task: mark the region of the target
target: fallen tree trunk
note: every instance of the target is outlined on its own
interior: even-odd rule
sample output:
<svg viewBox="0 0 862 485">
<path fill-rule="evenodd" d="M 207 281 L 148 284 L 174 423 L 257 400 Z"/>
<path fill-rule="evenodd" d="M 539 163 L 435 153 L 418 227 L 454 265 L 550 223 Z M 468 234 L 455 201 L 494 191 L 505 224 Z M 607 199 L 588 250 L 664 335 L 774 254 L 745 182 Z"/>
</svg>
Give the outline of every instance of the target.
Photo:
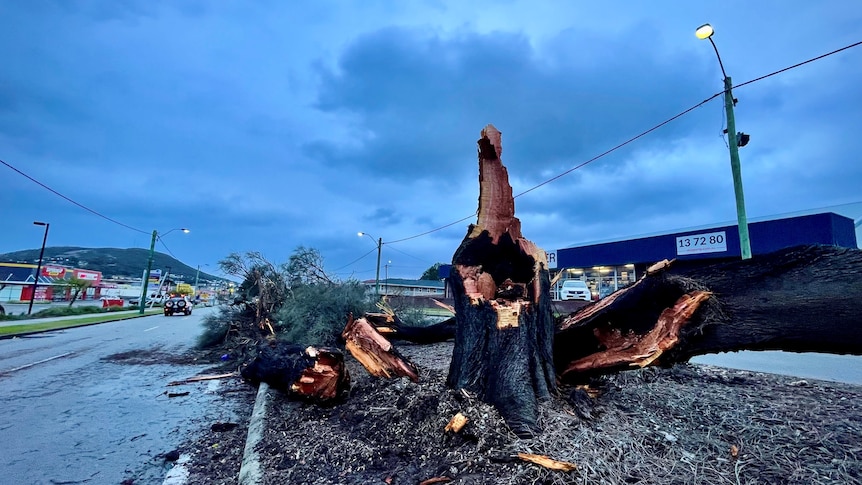
<svg viewBox="0 0 862 485">
<path fill-rule="evenodd" d="M 435 324 L 424 326 L 407 326 L 396 314 L 382 313 L 366 313 L 365 317 L 375 328 L 381 334 L 389 340 L 401 340 L 419 344 L 426 344 L 442 342 L 455 338 L 456 319 L 452 317 Z"/>
<path fill-rule="evenodd" d="M 554 345 L 554 359 L 563 380 L 576 382 L 593 375 L 649 365 L 671 365 L 703 354 L 743 350 L 778 350 L 862 355 L 862 316 L 858 310 L 862 293 L 862 250 L 829 246 L 808 246 L 787 249 L 750 259 L 714 264 L 699 262 L 675 262 L 666 267 L 656 267 L 635 284 L 573 314 L 561 321 Z"/>
<path fill-rule="evenodd" d="M 337 349 L 325 347 L 303 347 L 278 341 L 273 341 L 260 344 L 258 355 L 240 371 L 243 378 L 256 384 L 264 382 L 294 398 L 320 403 L 328 403 L 339 399 L 349 390 L 350 380 L 342 352 Z"/>
<path fill-rule="evenodd" d="M 453 266 L 449 279 L 454 296 L 456 319 L 455 343 L 447 381 L 450 387 L 474 392 L 483 400 L 494 405 L 512 429 L 519 435 L 528 435 L 537 429 L 538 400 L 549 398 L 556 385 L 551 352 L 553 333 L 553 322 L 550 304 L 550 284 L 545 253 L 521 235 L 520 221 L 514 216 L 514 201 L 506 170 L 501 161 L 501 133 L 490 124 L 482 132 L 478 144 L 480 191 L 477 223 L 470 226 L 467 234 L 453 256 Z"/>
</svg>

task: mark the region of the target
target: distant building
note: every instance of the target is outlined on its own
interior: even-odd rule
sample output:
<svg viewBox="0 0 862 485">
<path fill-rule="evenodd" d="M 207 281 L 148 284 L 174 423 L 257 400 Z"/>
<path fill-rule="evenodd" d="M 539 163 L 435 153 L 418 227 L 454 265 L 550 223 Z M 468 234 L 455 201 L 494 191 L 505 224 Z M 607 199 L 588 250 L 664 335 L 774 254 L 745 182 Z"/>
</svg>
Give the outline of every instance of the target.
<svg viewBox="0 0 862 485">
<path fill-rule="evenodd" d="M 42 265 L 39 275 L 35 293 L 35 301 L 62 301 L 71 299 L 71 289 L 66 282 L 74 277 L 91 282 L 91 287 L 80 295 L 78 299 L 98 299 L 100 296 L 102 276 L 102 272 L 75 268 L 51 263 Z M 0 263 L 0 301 L 30 301 L 33 297 L 33 284 L 36 278 L 37 264 L 13 263 Z"/>
<path fill-rule="evenodd" d="M 388 296 L 410 296 L 443 297 L 445 290 L 445 282 L 438 280 L 424 280 L 402 279 L 389 278 L 379 280 L 380 294 Z M 370 293 L 374 293 L 376 289 L 376 280 L 372 279 L 362 282 Z"/>
<path fill-rule="evenodd" d="M 585 280 L 596 296 L 603 297 L 617 289 L 636 281 L 651 264 L 665 259 L 683 261 L 704 260 L 721 261 L 741 258 L 738 229 L 736 225 L 684 230 L 666 234 L 559 249 L 548 254 L 550 268 L 553 273 L 564 272 L 562 280 L 572 278 Z M 852 248 L 857 248 L 857 243 L 853 219 L 829 212 L 749 223 L 749 231 L 752 254 L 756 256 L 799 245 L 829 245 Z"/>
<path fill-rule="evenodd" d="M 664 259 L 684 261 L 707 260 L 716 261 L 740 259 L 738 225 L 726 225 L 687 229 L 665 234 L 569 247 L 548 252 L 549 271 L 553 275 L 564 274 L 552 290 L 552 295 L 558 296 L 559 287 L 565 279 L 579 279 L 585 281 L 593 293 L 594 298 L 601 298 L 616 290 L 634 282 L 651 265 Z M 830 245 L 857 249 L 856 227 L 853 219 L 831 212 L 827 212 L 748 223 L 752 255 L 766 254 L 790 247 L 804 245 Z M 443 265 L 440 269 L 440 278 L 448 278 L 452 265 Z"/>
</svg>

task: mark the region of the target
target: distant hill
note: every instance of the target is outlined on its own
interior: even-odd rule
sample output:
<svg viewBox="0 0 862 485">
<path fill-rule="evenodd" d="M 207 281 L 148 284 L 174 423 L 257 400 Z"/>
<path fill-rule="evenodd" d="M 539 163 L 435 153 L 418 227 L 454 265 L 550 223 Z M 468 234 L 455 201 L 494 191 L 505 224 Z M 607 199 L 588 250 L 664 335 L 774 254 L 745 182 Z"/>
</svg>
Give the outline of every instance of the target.
<svg viewBox="0 0 862 485">
<path fill-rule="evenodd" d="M 43 264 L 52 263 L 103 272 L 103 277 L 109 278 L 113 276 L 126 277 L 141 277 L 146 267 L 149 251 L 145 249 L 135 248 L 126 249 L 112 248 L 52 247 L 46 247 L 43 259 Z M 197 270 L 166 254 L 155 252 L 152 266 L 152 270 L 161 269 L 165 272 L 170 266 L 170 272 L 177 280 L 181 274 L 184 281 L 193 283 Z M 40 249 L 28 249 L 8 253 L 0 254 L 0 262 L 37 263 Z M 228 281 L 223 278 L 206 273 L 201 269 L 199 280 Z"/>
</svg>

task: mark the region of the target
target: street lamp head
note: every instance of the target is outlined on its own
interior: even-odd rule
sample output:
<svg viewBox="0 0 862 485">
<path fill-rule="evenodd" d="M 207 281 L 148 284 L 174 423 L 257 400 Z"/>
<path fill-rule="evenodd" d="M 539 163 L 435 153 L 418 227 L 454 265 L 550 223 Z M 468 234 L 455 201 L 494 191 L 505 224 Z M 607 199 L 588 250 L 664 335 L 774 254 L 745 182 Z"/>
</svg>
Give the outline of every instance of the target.
<svg viewBox="0 0 862 485">
<path fill-rule="evenodd" d="M 709 39 L 714 33 L 714 29 L 710 24 L 706 23 L 697 28 L 695 34 L 697 38 L 702 40 Z"/>
<path fill-rule="evenodd" d="M 190 233 L 190 230 L 186 228 L 181 228 L 180 230 L 184 233 Z"/>
<path fill-rule="evenodd" d="M 365 233 L 361 231 L 357 233 L 358 237 L 362 237 Z"/>
<path fill-rule="evenodd" d="M 34 221 L 33 224 L 35 225 L 42 226 L 46 226 L 47 224 L 48 223 L 38 221 Z"/>
</svg>

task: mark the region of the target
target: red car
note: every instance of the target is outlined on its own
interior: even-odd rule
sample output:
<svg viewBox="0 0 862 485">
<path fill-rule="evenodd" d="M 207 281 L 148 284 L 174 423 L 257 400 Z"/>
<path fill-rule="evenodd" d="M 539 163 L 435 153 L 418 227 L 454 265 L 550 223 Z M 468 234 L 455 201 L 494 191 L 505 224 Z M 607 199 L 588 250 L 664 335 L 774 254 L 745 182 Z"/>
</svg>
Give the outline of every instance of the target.
<svg viewBox="0 0 862 485">
<path fill-rule="evenodd" d="M 182 313 L 186 315 L 192 315 L 193 304 L 187 297 L 183 296 L 181 297 L 172 297 L 165 302 L 163 307 L 165 316 L 170 316 L 177 313 Z"/>
</svg>

